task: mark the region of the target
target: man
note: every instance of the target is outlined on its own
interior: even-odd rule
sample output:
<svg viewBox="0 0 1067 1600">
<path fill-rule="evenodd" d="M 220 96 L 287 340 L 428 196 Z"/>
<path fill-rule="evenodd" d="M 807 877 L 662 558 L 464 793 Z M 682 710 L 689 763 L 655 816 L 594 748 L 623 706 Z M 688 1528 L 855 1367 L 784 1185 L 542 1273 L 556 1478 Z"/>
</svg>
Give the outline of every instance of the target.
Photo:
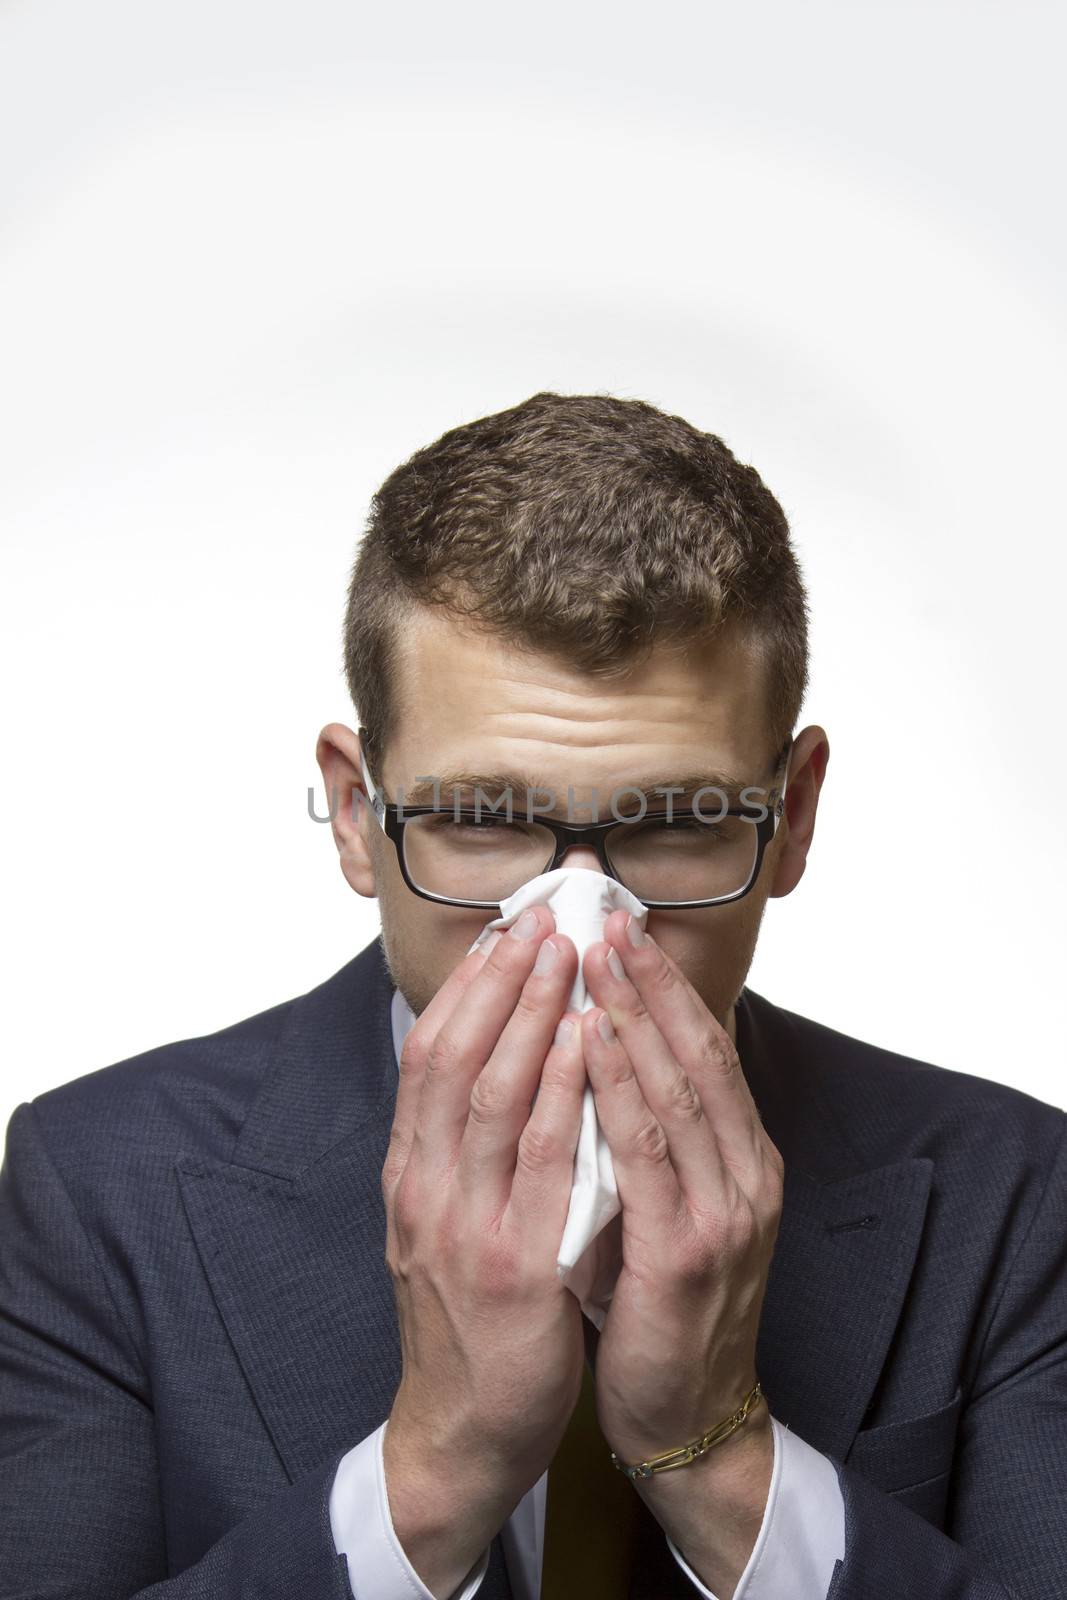
<svg viewBox="0 0 1067 1600">
<path fill-rule="evenodd" d="M 804 871 L 829 751 L 822 728 L 795 729 L 807 679 L 806 601 L 782 512 L 766 488 L 719 440 L 637 401 L 543 394 L 448 434 L 396 470 L 378 492 L 349 588 L 344 660 L 362 731 L 329 724 L 317 746 L 345 880 L 380 903 L 382 935 L 315 990 L 207 1037 L 167 1045 L 40 1095 L 10 1118 L 0 1193 L 0 1600 L 237 1599 L 392 1600 L 396 1597 L 714 1596 L 717 1600 L 1032 1597 L 1067 1594 L 1067 1167 L 1063 1112 L 1007 1087 L 895 1055 L 779 1008 L 744 987 L 767 899 L 791 893 Z M 587 1077 L 618 1180 L 623 1265 L 599 1337 L 555 1270 Z M 617 910 L 582 964 L 593 1007 L 569 1010 L 578 953 L 540 904 L 487 948 L 469 948 L 511 890 L 557 864 L 612 871 L 649 908 L 645 925 Z M 710 820 L 694 797 L 721 788 L 731 804 Z M 518 808 L 467 818 L 491 790 Z"/>
</svg>

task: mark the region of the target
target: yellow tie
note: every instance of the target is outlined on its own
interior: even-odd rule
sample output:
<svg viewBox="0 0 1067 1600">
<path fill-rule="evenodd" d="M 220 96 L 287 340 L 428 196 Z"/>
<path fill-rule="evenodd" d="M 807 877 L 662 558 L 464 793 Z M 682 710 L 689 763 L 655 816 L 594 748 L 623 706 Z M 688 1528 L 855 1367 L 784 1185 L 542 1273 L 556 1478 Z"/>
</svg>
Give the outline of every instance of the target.
<svg viewBox="0 0 1067 1600">
<path fill-rule="evenodd" d="M 580 1398 L 548 1472 L 541 1600 L 579 1600 L 592 1595 L 598 1600 L 628 1600 L 634 1549 L 642 1503 L 629 1481 L 610 1461 L 609 1449 L 597 1422 L 593 1374 L 585 1361 Z"/>
</svg>

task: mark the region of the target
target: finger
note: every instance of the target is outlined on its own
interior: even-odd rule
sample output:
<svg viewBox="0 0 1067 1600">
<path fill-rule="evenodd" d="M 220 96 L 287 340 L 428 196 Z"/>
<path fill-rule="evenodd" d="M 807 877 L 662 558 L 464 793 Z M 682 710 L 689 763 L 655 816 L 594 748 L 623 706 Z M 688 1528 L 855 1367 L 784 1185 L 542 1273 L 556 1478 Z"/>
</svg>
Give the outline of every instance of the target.
<svg viewBox="0 0 1067 1600">
<path fill-rule="evenodd" d="M 604 1010 L 595 1007 L 583 1014 L 581 1025 L 583 1054 L 595 1100 L 598 1120 L 609 1148 L 624 1216 L 624 1225 L 645 1241 L 664 1241 L 673 1235 L 687 1207 L 671 1160 L 666 1132 L 646 1102 L 629 1057 Z"/>
<path fill-rule="evenodd" d="M 400 1052 L 398 1088 L 389 1145 L 382 1173 L 383 1192 L 389 1200 L 409 1158 L 420 1096 L 430 1049 L 440 1027 L 485 961 L 500 934 L 498 929 L 482 947 L 470 951 L 451 973 L 416 1019 L 404 1038 Z"/>
<path fill-rule="evenodd" d="M 472 1087 L 492 1054 L 532 970 L 541 943 L 554 928 L 554 917 L 547 906 L 532 906 L 503 934 L 437 1031 L 429 1049 L 412 1139 L 412 1154 L 425 1171 L 441 1177 L 454 1169 L 468 1119 Z"/>
<path fill-rule="evenodd" d="M 735 1171 L 757 1165 L 765 1133 L 733 1042 L 676 964 L 646 932 L 643 943 L 634 946 L 627 932 L 627 914 L 612 913 L 605 924 L 604 939 L 616 950 L 626 974 L 675 1057 L 696 1088 L 708 1119 L 712 1122 L 724 1161 Z M 602 953 L 600 965 L 594 955 L 593 964 L 601 974 L 606 970 Z"/>
<path fill-rule="evenodd" d="M 541 944 L 532 971 L 523 986 L 514 1009 L 488 1059 L 470 1089 L 465 1126 L 461 1133 L 456 1179 L 472 1208 L 500 1217 L 510 1196 L 519 1140 L 528 1123 L 558 1025 L 566 1008 L 577 971 L 578 957 L 574 943 L 564 935 L 548 935 Z"/>
<path fill-rule="evenodd" d="M 667 1136 L 671 1163 L 688 1204 L 694 1212 L 720 1212 L 738 1186 L 734 1177 L 724 1166 L 716 1129 L 703 1104 L 699 1090 L 676 1057 L 633 983 L 626 975 L 614 946 L 602 943 L 589 949 L 584 969 L 591 994 L 610 1017 L 648 1109 Z"/>
<path fill-rule="evenodd" d="M 542 1070 L 532 1111 L 518 1140 L 508 1204 L 517 1217 L 528 1221 L 547 1242 L 554 1261 L 557 1257 L 569 1209 L 574 1173 L 574 1160 L 581 1128 L 583 1103 L 587 1080 L 578 1013 L 567 1011 L 560 1020 Z"/>
</svg>

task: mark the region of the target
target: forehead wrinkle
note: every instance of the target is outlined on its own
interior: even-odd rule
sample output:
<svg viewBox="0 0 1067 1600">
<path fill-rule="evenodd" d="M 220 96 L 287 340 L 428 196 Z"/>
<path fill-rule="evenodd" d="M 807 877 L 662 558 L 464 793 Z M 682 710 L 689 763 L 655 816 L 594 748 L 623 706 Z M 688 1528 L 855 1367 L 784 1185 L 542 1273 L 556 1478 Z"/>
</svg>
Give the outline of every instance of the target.
<svg viewBox="0 0 1067 1600">
<path fill-rule="evenodd" d="M 671 761 L 678 759 L 679 746 L 707 754 L 707 739 L 701 726 L 695 722 L 690 706 L 687 716 L 680 716 L 676 725 L 662 712 L 651 725 L 640 726 L 641 719 L 626 715 L 589 717 L 577 723 L 575 718 L 539 713 L 493 713 L 488 721 L 504 723 L 504 728 L 498 733 L 490 727 L 486 730 L 493 739 L 506 745 L 536 743 L 550 744 L 566 750 L 583 749 L 592 752 L 609 747 L 617 750 L 627 746 L 647 751 L 661 749 L 668 753 Z M 536 725 L 543 721 L 551 725 L 540 731 Z M 521 725 L 525 721 L 534 725 L 525 730 Z"/>
<path fill-rule="evenodd" d="M 666 716 L 676 713 L 687 720 L 692 719 L 694 698 L 691 688 L 666 694 L 662 689 L 643 691 L 630 690 L 615 699 L 614 705 L 610 696 L 592 696 L 575 691 L 572 696 L 560 691 L 547 691 L 566 703 L 561 706 L 551 704 L 540 704 L 536 706 L 492 706 L 485 709 L 489 719 L 511 720 L 517 717 L 527 717 L 552 722 L 569 720 L 582 722 L 599 721 L 638 720 L 644 715 L 659 723 Z"/>
<path fill-rule="evenodd" d="M 694 772 L 705 766 L 712 768 L 727 764 L 711 747 L 711 740 L 702 738 L 691 722 L 685 727 L 686 739 L 665 738 L 662 723 L 654 730 L 635 728 L 628 722 L 613 728 L 610 723 L 602 725 L 594 735 L 589 727 L 574 730 L 571 735 L 555 728 L 547 735 L 517 731 L 509 722 L 508 732 L 492 736 L 494 749 L 509 750 L 510 759 L 507 765 L 520 767 L 530 744 L 555 746 L 564 756 L 576 752 L 610 763 L 629 777 L 638 765 L 646 771 L 656 767 L 662 770 Z M 504 765 L 494 758 L 492 765 Z M 545 757 L 541 754 L 539 764 L 543 765 Z"/>
<path fill-rule="evenodd" d="M 584 678 L 560 683 L 550 662 L 509 662 L 503 667 L 493 659 L 490 672 L 460 673 L 465 682 L 462 699 L 444 689 L 436 672 L 430 672 L 422 686 L 427 692 L 408 732 L 416 737 L 432 703 L 434 709 L 425 729 L 428 745 L 448 744 L 450 757 L 462 751 L 461 761 L 449 760 L 450 767 L 481 767 L 483 751 L 471 762 L 472 740 L 485 741 L 486 767 L 523 766 L 533 744 L 543 746 L 529 764 L 542 772 L 551 750 L 620 760 L 627 769 L 693 771 L 724 766 L 745 769 L 756 753 L 747 738 L 737 739 L 743 725 L 753 722 L 744 685 L 734 682 L 731 673 L 702 684 L 689 675 L 684 682 L 665 674 L 642 686 L 629 681 L 601 683 Z"/>
</svg>

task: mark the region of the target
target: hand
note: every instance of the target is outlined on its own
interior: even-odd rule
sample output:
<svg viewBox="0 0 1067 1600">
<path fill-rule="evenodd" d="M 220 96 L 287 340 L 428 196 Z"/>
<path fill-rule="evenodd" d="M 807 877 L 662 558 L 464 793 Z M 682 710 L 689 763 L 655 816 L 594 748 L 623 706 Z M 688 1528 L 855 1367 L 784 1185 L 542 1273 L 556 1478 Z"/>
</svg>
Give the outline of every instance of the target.
<svg viewBox="0 0 1067 1600">
<path fill-rule="evenodd" d="M 490 953 L 474 951 L 455 970 L 414 1024 L 403 1043 L 395 1118 L 381 1178 L 387 1218 L 386 1258 L 396 1297 L 404 1370 L 382 1443 L 393 1527 L 416 1571 L 435 1593 L 450 1593 L 555 1453 L 579 1394 L 584 1350 L 580 1308 L 557 1274 L 555 1263 L 569 1205 L 585 1078 L 577 1020 L 571 1012 L 569 1040 L 553 1042 L 577 971 L 577 952 L 543 905 L 497 940 Z M 539 951 L 555 951 L 555 962 L 546 974 L 534 970 Z"/>
<path fill-rule="evenodd" d="M 597 1409 L 601 1428 L 612 1449 L 625 1462 L 634 1462 L 693 1441 L 736 1409 L 756 1381 L 755 1350 L 761 1310 L 781 1214 L 784 1162 L 762 1125 L 731 1040 L 675 964 L 648 935 L 636 946 L 627 938 L 627 913 L 615 911 L 605 924 L 605 940 L 587 951 L 583 971 L 596 1007 L 582 1016 L 582 1045 L 600 1123 L 611 1153 L 621 1201 L 623 1265 L 596 1352 Z M 760 1402 L 739 1432 L 690 1466 L 638 1482 L 642 1494 L 688 1554 L 702 1540 L 704 1579 L 714 1587 L 739 1576 L 759 1528 L 774 1459 L 767 1403 Z M 711 1479 L 715 1479 L 717 1503 L 737 1514 L 725 1548 L 713 1555 L 708 1547 Z M 721 1482 L 724 1473 L 737 1475 L 733 1502 Z M 607 1014 L 616 1034 L 606 1041 L 600 1027 Z"/>
</svg>

